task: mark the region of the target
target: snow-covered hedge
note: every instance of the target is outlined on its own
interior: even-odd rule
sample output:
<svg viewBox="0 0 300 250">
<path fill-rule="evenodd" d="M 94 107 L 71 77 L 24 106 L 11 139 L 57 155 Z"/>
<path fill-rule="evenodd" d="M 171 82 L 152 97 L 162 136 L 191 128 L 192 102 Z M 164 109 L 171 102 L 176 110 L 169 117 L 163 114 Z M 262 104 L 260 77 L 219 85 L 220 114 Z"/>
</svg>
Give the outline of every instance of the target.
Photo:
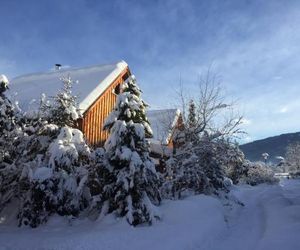
<svg viewBox="0 0 300 250">
<path fill-rule="evenodd" d="M 294 171 L 290 172 L 290 177 L 293 178 L 300 178 L 300 171 Z"/>
<path fill-rule="evenodd" d="M 233 164 L 234 161 L 228 157 L 227 149 L 224 146 L 225 144 L 223 140 L 211 140 L 207 137 L 203 136 L 202 138 L 193 142 L 184 144 L 178 149 L 176 154 L 167 161 L 167 172 L 165 178 L 165 182 L 162 188 L 162 192 L 165 198 L 180 198 L 185 194 L 197 194 L 201 193 L 208 194 L 217 194 L 218 192 L 229 191 L 228 186 L 226 181 L 227 179 L 224 166 L 231 163 L 235 169 L 237 164 Z"/>
<path fill-rule="evenodd" d="M 20 182 L 24 184 L 22 189 L 21 208 L 19 212 L 19 221 L 20 225 L 29 225 L 34 228 L 47 221 L 49 216 L 55 213 L 65 216 L 78 216 L 81 211 L 88 207 L 91 199 L 87 185 L 88 177 L 88 171 L 87 167 L 90 151 L 83 138 L 82 132 L 78 130 L 67 127 L 63 127 L 59 129 L 59 134 L 47 147 L 44 155 L 38 155 L 33 161 L 27 162 L 24 166 Z"/>
<path fill-rule="evenodd" d="M 257 185 L 262 183 L 273 184 L 278 182 L 280 180 L 275 177 L 274 176 L 274 171 L 268 166 L 261 162 L 254 162 L 246 161 L 245 164 L 247 171 L 245 175 L 240 178 L 239 183 L 243 183 L 251 185 Z"/>
<path fill-rule="evenodd" d="M 233 184 L 237 184 L 242 176 L 244 176 L 247 171 L 247 166 L 243 163 L 245 163 L 245 157 L 243 153 L 239 148 L 238 146 L 230 143 L 227 143 L 223 141 L 219 146 L 219 151 L 218 155 L 220 159 L 220 161 L 223 166 L 225 170 L 226 177 L 231 179 L 233 183 Z"/>
</svg>

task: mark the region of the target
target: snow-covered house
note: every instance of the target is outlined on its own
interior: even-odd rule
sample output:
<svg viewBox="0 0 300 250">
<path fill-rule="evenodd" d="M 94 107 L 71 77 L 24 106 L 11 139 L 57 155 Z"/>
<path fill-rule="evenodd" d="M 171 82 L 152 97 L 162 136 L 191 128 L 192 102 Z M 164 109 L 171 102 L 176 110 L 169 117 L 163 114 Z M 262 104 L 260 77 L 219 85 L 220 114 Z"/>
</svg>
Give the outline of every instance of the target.
<svg viewBox="0 0 300 250">
<path fill-rule="evenodd" d="M 182 128 L 183 124 L 181 113 L 179 109 L 165 109 L 163 110 L 150 110 L 147 112 L 147 116 L 151 125 L 153 133 L 153 138 L 149 139 L 150 143 L 151 151 L 152 156 L 167 156 L 171 154 L 174 147 L 176 147 L 177 132 Z"/>
<path fill-rule="evenodd" d="M 80 68 L 65 68 L 57 69 L 47 72 L 30 74 L 17 77 L 11 81 L 10 92 L 14 99 L 16 99 L 20 108 L 25 112 L 30 112 L 38 110 L 40 103 L 40 99 L 43 94 L 47 96 L 54 96 L 63 85 L 60 78 L 69 75 L 74 80 L 73 89 L 73 94 L 77 96 L 82 117 L 78 122 L 79 128 L 85 136 L 89 144 L 95 146 L 103 145 L 108 136 L 108 132 L 103 130 L 103 124 L 105 119 L 112 110 L 115 104 L 117 95 L 120 91 L 120 86 L 131 74 L 128 64 L 123 61 L 111 64 L 99 65 Z M 156 156 L 167 155 L 172 151 L 175 131 L 182 123 L 180 112 L 178 109 L 166 109 L 162 110 L 151 110 L 147 113 L 153 132 L 153 137 L 150 141 L 152 155 Z"/>
<path fill-rule="evenodd" d="M 120 85 L 131 75 L 128 64 L 124 61 L 111 64 L 99 65 L 81 68 L 65 68 L 53 70 L 45 73 L 38 73 L 20 76 L 12 80 L 10 92 L 18 102 L 20 107 L 23 111 L 27 112 L 38 109 L 41 95 L 54 96 L 62 86 L 61 77 L 69 75 L 74 80 L 73 93 L 78 97 L 79 107 L 83 117 L 78 121 L 79 125 L 79 129 L 83 132 L 88 142 L 92 145 L 103 145 L 108 136 L 108 132 L 103 130 L 103 124 L 105 119 L 112 110 L 116 101 L 116 97 L 120 90 Z"/>
</svg>

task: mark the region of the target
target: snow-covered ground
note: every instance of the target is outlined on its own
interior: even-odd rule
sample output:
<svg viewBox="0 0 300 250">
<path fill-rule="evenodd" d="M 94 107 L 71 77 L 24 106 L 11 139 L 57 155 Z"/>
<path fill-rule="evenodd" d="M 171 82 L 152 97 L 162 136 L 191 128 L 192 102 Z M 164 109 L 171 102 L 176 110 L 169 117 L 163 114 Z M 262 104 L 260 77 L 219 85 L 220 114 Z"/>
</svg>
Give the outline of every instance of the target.
<svg viewBox="0 0 300 250">
<path fill-rule="evenodd" d="M 117 220 L 111 215 L 106 217 L 101 221 L 92 222 L 87 220 L 78 220 L 69 225 L 60 218 L 56 217 L 51 219 L 48 224 L 36 229 L 14 227 L 10 219 L 0 218 L 0 249 L 9 249 L 13 250 L 20 249 L 102 249 L 128 249 L 132 250 L 137 249 L 192 250 L 197 249 L 214 250 L 219 249 L 242 250 L 259 250 L 278 249 L 293 250 L 300 249 L 300 180 L 282 180 L 279 185 L 261 185 L 256 187 L 244 186 L 234 188 L 233 192 L 239 199 L 245 203 L 245 207 L 238 206 L 230 207 L 223 206 L 219 200 L 202 195 L 190 197 L 179 201 L 165 201 L 160 208 L 163 220 L 151 226 L 131 227 L 123 220 Z"/>
</svg>

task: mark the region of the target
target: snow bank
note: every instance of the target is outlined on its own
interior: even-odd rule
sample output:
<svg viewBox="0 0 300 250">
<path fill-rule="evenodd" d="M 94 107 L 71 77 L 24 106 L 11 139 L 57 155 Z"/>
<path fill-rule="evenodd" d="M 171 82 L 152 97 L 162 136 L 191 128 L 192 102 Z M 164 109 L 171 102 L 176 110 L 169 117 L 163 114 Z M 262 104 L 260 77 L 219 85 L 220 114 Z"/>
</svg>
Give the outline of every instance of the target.
<svg viewBox="0 0 300 250">
<path fill-rule="evenodd" d="M 232 207 L 222 206 L 221 201 L 212 197 L 201 195 L 190 197 L 184 200 L 170 201 L 164 201 L 160 208 L 163 219 L 150 226 L 130 227 L 124 219 L 117 220 L 113 215 L 106 216 L 102 221 L 91 222 L 85 219 L 67 222 L 58 216 L 51 218 L 48 224 L 37 229 L 21 228 L 6 224 L 4 219 L 0 220 L 0 249 L 26 249 L 30 250 L 41 249 L 91 249 L 112 250 L 116 249 L 132 250 L 136 249 L 151 250 L 156 249 L 171 250 L 181 250 L 185 249 L 196 250 L 218 250 L 222 249 L 239 250 L 293 250 L 300 249 L 300 180 L 284 180 L 278 185 L 259 185 L 254 187 L 246 186 L 233 187 L 232 193 L 245 203 L 245 207 L 237 206 Z"/>
<path fill-rule="evenodd" d="M 167 250 L 198 249 L 204 245 L 208 246 L 213 244 L 214 237 L 222 232 L 226 227 L 222 206 L 217 199 L 201 195 L 178 201 L 165 201 L 161 208 L 163 220 L 155 223 L 151 226 L 130 227 L 124 219 L 118 220 L 112 215 L 107 216 L 101 221 L 92 222 L 87 220 L 75 221 L 72 226 L 58 217 L 54 217 L 50 219 L 48 224 L 40 226 L 38 229 L 7 227 L 0 225 L 0 241 L 2 249 L 29 249 L 27 250 L 42 249 L 113 249 L 141 249 L 145 250 L 162 249 Z"/>
</svg>

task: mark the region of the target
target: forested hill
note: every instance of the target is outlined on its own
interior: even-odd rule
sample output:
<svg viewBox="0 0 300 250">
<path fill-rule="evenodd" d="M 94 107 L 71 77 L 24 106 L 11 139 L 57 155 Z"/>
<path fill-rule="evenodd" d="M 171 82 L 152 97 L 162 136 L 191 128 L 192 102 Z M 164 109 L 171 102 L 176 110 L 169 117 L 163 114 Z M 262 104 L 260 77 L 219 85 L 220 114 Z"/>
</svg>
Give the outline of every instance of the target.
<svg viewBox="0 0 300 250">
<path fill-rule="evenodd" d="M 251 160 L 252 161 L 257 161 L 262 160 L 262 153 L 266 152 L 270 155 L 270 159 L 269 160 L 275 163 L 279 160 L 276 159 L 277 156 L 282 156 L 284 157 L 286 151 L 286 147 L 291 143 L 293 143 L 299 141 L 300 143 L 300 131 L 295 133 L 282 134 L 277 136 L 276 136 L 254 141 L 240 146 L 241 149 L 244 153 L 247 159 Z"/>
</svg>

